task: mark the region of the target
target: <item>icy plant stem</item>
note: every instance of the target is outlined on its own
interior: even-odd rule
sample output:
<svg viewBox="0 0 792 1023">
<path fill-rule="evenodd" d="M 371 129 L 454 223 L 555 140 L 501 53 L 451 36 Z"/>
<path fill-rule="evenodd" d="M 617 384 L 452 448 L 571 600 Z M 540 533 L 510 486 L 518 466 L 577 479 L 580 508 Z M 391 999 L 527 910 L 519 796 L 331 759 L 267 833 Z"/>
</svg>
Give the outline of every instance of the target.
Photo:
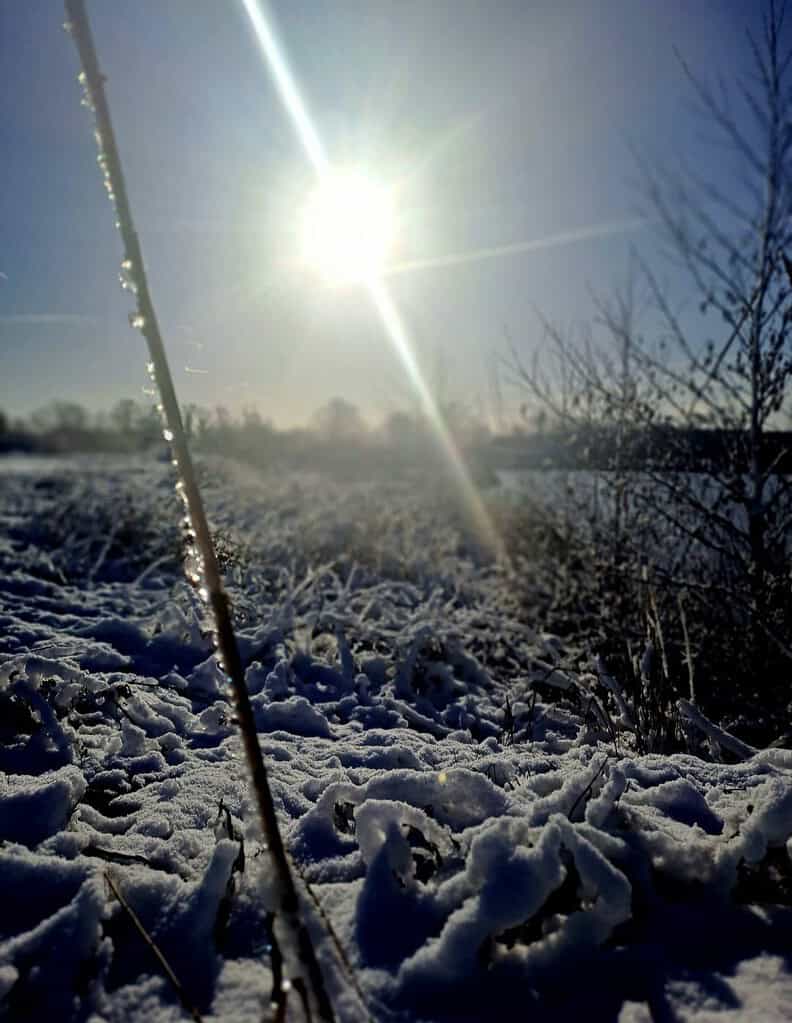
<svg viewBox="0 0 792 1023">
<path fill-rule="evenodd" d="M 256 795 L 263 833 L 274 865 L 277 879 L 278 910 L 285 922 L 289 922 L 294 956 L 284 949 L 288 968 L 296 981 L 303 972 L 319 1018 L 334 1019 L 309 934 L 300 920 L 297 890 L 278 825 L 273 799 L 259 743 L 232 621 L 228 597 L 224 589 L 182 421 L 171 373 L 149 289 L 139 240 L 134 225 L 105 92 L 84 0 L 66 0 L 67 26 L 76 43 L 82 67 L 81 79 L 87 102 L 95 116 L 99 163 L 103 172 L 105 187 L 116 208 L 117 224 L 124 244 L 124 271 L 137 300 L 137 312 L 131 320 L 145 335 L 166 426 L 166 439 L 170 442 L 201 565 L 202 579 L 214 617 L 219 652 L 225 672 L 229 678 L 246 757 Z"/>
<path fill-rule="evenodd" d="M 722 729 L 707 718 L 689 701 L 680 698 L 677 702 L 677 708 L 682 718 L 689 724 L 697 728 L 723 749 L 727 749 L 741 760 L 748 760 L 758 752 L 757 748 L 746 743 Z"/>
<path fill-rule="evenodd" d="M 114 895 L 131 920 L 136 929 L 151 950 L 169 981 L 176 992 L 184 1008 L 196 1023 L 203 1023 L 203 1018 L 189 999 L 184 988 L 159 947 L 149 933 L 138 916 L 131 907 L 122 893 L 119 886 L 110 873 L 106 871 L 105 878 Z"/>
</svg>

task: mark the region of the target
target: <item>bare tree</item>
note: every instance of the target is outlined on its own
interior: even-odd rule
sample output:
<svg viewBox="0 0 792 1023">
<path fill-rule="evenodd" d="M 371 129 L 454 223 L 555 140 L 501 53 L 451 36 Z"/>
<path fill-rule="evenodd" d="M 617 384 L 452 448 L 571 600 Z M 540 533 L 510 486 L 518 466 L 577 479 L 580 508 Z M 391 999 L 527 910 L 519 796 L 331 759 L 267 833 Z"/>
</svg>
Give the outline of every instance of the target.
<svg viewBox="0 0 792 1023">
<path fill-rule="evenodd" d="M 626 515 L 629 506 L 652 535 L 663 525 L 667 544 L 653 571 L 670 587 L 684 587 L 746 627 L 750 655 L 770 644 L 781 655 L 792 656 L 786 636 L 792 624 L 788 563 L 792 517 L 790 457 L 781 432 L 792 376 L 792 145 L 792 50 L 784 5 L 768 0 L 760 36 L 746 35 L 752 68 L 744 80 L 712 87 L 681 61 L 709 133 L 721 148 L 716 181 L 694 164 L 672 174 L 654 161 L 639 158 L 649 210 L 660 229 L 666 254 L 687 278 L 700 303 L 696 318 L 677 308 L 656 269 L 638 258 L 638 279 L 648 302 L 649 340 L 639 332 L 634 278 L 615 299 L 597 301 L 597 330 L 572 340 L 544 320 L 545 337 L 557 365 L 553 373 L 537 361 L 530 365 L 513 353 L 512 368 L 522 386 L 567 428 L 605 436 L 619 550 L 624 550 Z M 646 548 L 646 535 L 632 533 L 633 546 Z"/>
<path fill-rule="evenodd" d="M 331 443 L 357 443 L 367 435 L 367 428 L 364 420 L 359 410 L 355 405 L 340 397 L 334 397 L 315 412 L 312 420 L 314 429 L 322 439 Z"/>
<path fill-rule="evenodd" d="M 754 71 L 748 80 L 737 83 L 737 109 L 723 85 L 717 91 L 701 81 L 686 64 L 682 65 L 705 116 L 734 157 L 735 188 L 727 191 L 690 168 L 683 178 L 659 177 L 645 161 L 643 166 L 648 198 L 672 253 L 695 285 L 707 326 L 718 326 L 704 344 L 686 330 L 655 276 L 646 266 L 644 275 L 664 325 L 673 357 L 642 355 L 642 372 L 652 374 L 657 393 L 677 422 L 692 427 L 701 423 L 724 430 L 729 465 L 720 460 L 713 475 L 718 497 L 708 523 L 750 580 L 755 612 L 764 613 L 768 579 L 786 553 L 785 533 L 791 524 L 787 481 L 776 470 L 785 453 L 768 442 L 788 398 L 792 366 L 792 308 L 787 258 L 792 242 L 792 84 L 790 80 L 791 50 L 783 6 L 769 0 L 760 39 L 747 35 Z"/>
</svg>

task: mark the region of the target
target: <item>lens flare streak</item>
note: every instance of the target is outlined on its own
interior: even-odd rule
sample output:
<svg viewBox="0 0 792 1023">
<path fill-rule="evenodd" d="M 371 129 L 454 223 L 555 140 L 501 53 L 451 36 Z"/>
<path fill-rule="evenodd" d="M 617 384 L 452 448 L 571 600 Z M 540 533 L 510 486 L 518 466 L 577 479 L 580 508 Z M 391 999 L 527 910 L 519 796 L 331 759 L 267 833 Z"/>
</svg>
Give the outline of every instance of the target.
<svg viewBox="0 0 792 1023">
<path fill-rule="evenodd" d="M 390 292 L 381 280 L 373 279 L 367 282 L 367 288 L 389 338 L 404 366 L 419 397 L 425 413 L 439 441 L 481 541 L 505 564 L 507 560 L 504 546 L 491 518 L 487 511 L 460 453 L 444 422 L 430 389 L 427 385 L 413 352 L 405 326 Z"/>
<path fill-rule="evenodd" d="M 364 283 L 390 342 L 401 361 L 421 401 L 421 405 L 454 476 L 462 498 L 472 519 L 480 540 L 505 566 L 508 562 L 503 544 L 454 441 L 450 434 L 418 364 L 408 334 L 393 298 L 382 279 L 373 272 L 365 277 Z M 300 94 L 298 86 L 258 0 L 241 0 L 249 17 L 277 91 L 292 122 L 300 142 L 320 181 L 325 181 L 333 171 L 321 140 Z"/>
<path fill-rule="evenodd" d="M 451 267 L 552 248 L 641 230 L 649 225 L 649 219 L 639 217 L 586 226 L 575 230 L 557 233 L 541 238 L 467 251 L 452 253 L 442 256 L 411 260 L 388 266 L 386 276 L 392 276 L 422 270 Z"/>
<path fill-rule="evenodd" d="M 297 84 L 282 53 L 277 40 L 257 0 L 241 0 L 249 17 L 276 88 L 297 132 L 300 141 L 311 163 L 317 172 L 322 176 L 328 169 L 328 160 L 322 143 L 300 94 Z"/>
</svg>

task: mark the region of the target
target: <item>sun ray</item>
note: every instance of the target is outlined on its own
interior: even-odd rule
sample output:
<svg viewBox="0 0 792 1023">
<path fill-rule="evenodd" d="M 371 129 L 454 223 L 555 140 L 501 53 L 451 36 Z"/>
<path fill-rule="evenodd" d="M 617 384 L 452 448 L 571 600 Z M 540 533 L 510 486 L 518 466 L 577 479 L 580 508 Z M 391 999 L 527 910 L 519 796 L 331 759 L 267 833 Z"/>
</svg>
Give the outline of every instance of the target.
<svg viewBox="0 0 792 1023">
<path fill-rule="evenodd" d="M 449 432 L 432 393 L 425 380 L 414 354 L 413 347 L 396 304 L 383 279 L 373 272 L 363 279 L 389 341 L 399 357 L 420 400 L 421 405 L 454 476 L 463 501 L 467 508 L 482 543 L 508 568 L 508 559 L 503 543 L 452 437 Z M 296 82 L 257 0 L 242 0 L 264 55 L 267 67 L 286 110 L 290 117 L 302 145 L 321 182 L 327 179 L 332 171 L 324 146 L 301 96 Z"/>
<path fill-rule="evenodd" d="M 241 0 L 250 19 L 278 93 L 291 119 L 305 152 L 316 171 L 321 175 L 328 170 L 328 160 L 322 143 L 300 94 L 298 86 L 284 57 L 277 40 L 257 0 Z"/>
<path fill-rule="evenodd" d="M 369 293 L 387 334 L 401 361 L 420 400 L 422 408 L 438 440 L 480 537 L 490 551 L 506 565 L 507 557 L 502 540 L 486 508 L 455 443 L 448 430 L 432 393 L 426 382 L 415 357 L 405 325 L 392 296 L 382 279 L 373 279 L 368 282 Z"/>
<path fill-rule="evenodd" d="M 313 267 L 325 281 L 332 284 L 359 283 L 372 275 L 380 275 L 384 269 L 394 233 L 391 197 L 388 190 L 379 187 L 359 172 L 326 173 L 306 203 L 302 219 L 302 253 L 306 264 Z"/>
</svg>

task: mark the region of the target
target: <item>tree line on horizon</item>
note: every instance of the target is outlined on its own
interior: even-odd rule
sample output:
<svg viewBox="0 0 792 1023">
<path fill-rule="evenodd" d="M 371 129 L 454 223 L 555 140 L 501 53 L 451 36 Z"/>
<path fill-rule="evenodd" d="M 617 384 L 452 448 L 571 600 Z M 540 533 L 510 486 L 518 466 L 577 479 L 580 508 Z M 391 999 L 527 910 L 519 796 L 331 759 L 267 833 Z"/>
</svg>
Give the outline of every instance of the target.
<svg viewBox="0 0 792 1023">
<path fill-rule="evenodd" d="M 398 452 L 405 460 L 423 460 L 433 428 L 422 412 L 398 410 L 387 414 L 378 425 L 370 426 L 356 405 L 343 398 L 335 396 L 315 411 L 307 426 L 280 428 L 250 407 L 236 414 L 221 405 L 211 409 L 190 403 L 181 410 L 187 436 L 197 451 L 220 454 L 252 462 L 296 467 L 346 452 L 356 457 L 369 450 Z M 0 452 L 24 452 L 48 454 L 92 453 L 136 454 L 164 448 L 163 425 L 155 405 L 126 398 L 117 402 L 109 411 L 92 412 L 76 402 L 56 401 L 26 417 L 8 418 L 0 409 Z M 488 425 L 459 402 L 448 402 L 439 407 L 444 428 L 461 449 L 480 447 L 490 442 L 493 435 Z"/>
<path fill-rule="evenodd" d="M 532 470 L 551 469 L 606 471 L 613 469 L 638 471 L 660 467 L 676 471 L 704 471 L 723 465 L 749 467 L 740 429 L 672 422 L 616 424 L 605 418 L 583 423 L 540 412 L 531 417 L 524 410 L 522 421 L 500 434 L 461 403 L 451 402 L 440 407 L 443 425 L 460 450 L 495 467 Z M 196 449 L 258 463 L 268 460 L 284 465 L 311 461 L 310 454 L 327 458 L 329 452 L 393 451 L 404 461 L 423 462 L 433 428 L 422 413 L 396 410 L 372 427 L 355 405 L 337 396 L 317 409 L 307 426 L 280 428 L 251 407 L 235 415 L 222 405 L 211 408 L 190 404 L 181 411 L 187 434 Z M 126 398 L 117 402 L 110 411 L 92 412 L 76 402 L 55 401 L 25 417 L 8 418 L 0 408 L 0 453 L 21 452 L 47 454 L 94 453 L 134 454 L 163 448 L 162 425 L 156 406 Z M 765 430 L 762 437 L 762 462 L 779 475 L 792 474 L 792 430 Z"/>
</svg>

